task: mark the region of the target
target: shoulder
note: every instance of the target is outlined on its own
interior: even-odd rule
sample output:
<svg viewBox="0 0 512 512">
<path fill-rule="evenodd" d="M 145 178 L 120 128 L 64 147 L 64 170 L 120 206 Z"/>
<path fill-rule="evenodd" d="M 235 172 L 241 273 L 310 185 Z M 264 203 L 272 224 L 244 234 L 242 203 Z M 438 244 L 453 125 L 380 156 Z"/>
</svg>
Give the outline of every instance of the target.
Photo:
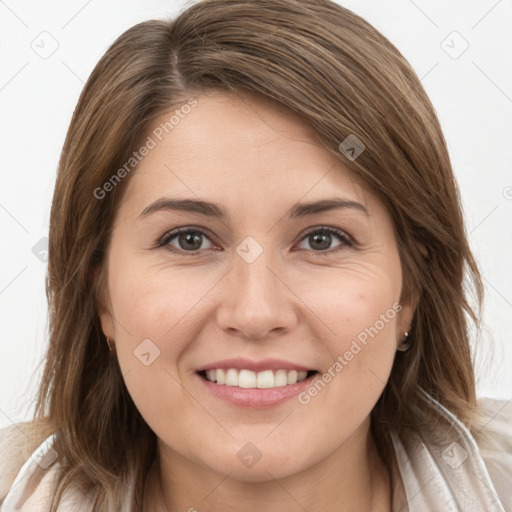
<svg viewBox="0 0 512 512">
<path fill-rule="evenodd" d="M 57 434 L 50 431 L 48 425 L 42 420 L 36 420 L 32 422 L 22 423 L 0 430 L 0 452 L 2 456 L 0 463 L 0 511 L 18 510 L 24 512 L 39 510 L 48 510 L 63 476 L 63 462 L 67 459 L 56 451 Z M 92 512 L 97 489 L 75 476 L 72 481 L 68 483 L 62 495 L 59 508 L 71 512 Z"/>
<path fill-rule="evenodd" d="M 418 402 L 414 409 L 418 419 L 417 428 L 405 428 L 398 433 L 392 433 L 399 470 L 404 487 L 404 495 L 410 511 L 439 510 L 484 510 L 488 512 L 504 512 L 504 504 L 512 504 L 512 415 L 512 401 L 496 400 L 485 398 L 480 399 L 468 425 L 426 392 L 422 391 L 424 401 Z"/>
<path fill-rule="evenodd" d="M 502 455 L 501 460 L 511 463 L 508 470 L 512 472 L 512 400 L 500 400 L 488 398 L 479 398 L 476 417 L 472 424 L 470 429 L 473 436 L 477 442 L 481 454 L 491 457 L 495 457 L 498 453 Z"/>
<path fill-rule="evenodd" d="M 477 416 L 471 427 L 471 432 L 478 446 L 479 452 L 486 466 L 492 481 L 499 496 L 503 498 L 512 505 L 512 490 L 511 486 L 512 480 L 512 400 L 500 400 L 488 398 L 481 398 L 478 402 Z"/>
<path fill-rule="evenodd" d="M 0 503 L 6 496 L 22 466 L 30 456 L 38 442 L 34 437 L 35 424 L 32 422 L 26 422 L 12 425 L 8 427 L 0 429 Z"/>
</svg>

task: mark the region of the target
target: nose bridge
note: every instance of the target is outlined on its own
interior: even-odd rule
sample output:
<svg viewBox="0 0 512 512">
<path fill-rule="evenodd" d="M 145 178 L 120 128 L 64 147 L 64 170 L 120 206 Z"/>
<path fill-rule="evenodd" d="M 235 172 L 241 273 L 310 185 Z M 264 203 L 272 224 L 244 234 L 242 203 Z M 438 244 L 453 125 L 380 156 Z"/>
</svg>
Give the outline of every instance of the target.
<svg viewBox="0 0 512 512">
<path fill-rule="evenodd" d="M 236 249 L 233 259 L 233 269 L 228 279 L 229 287 L 224 303 L 219 314 L 219 322 L 223 328 L 239 330 L 249 337 L 257 338 L 266 336 L 271 330 L 284 327 L 290 327 L 290 323 L 293 319 L 291 305 L 286 299 L 286 288 L 278 277 L 280 271 L 276 267 L 278 259 L 274 257 L 274 251 L 269 247 L 264 247 L 252 237 L 247 237 Z"/>
<path fill-rule="evenodd" d="M 262 311 L 266 308 L 271 308 L 270 302 L 279 298 L 279 287 L 276 282 L 276 278 L 274 274 L 270 269 L 275 267 L 275 262 L 274 251 L 268 244 L 268 240 L 265 248 L 254 238 L 250 236 L 244 239 L 239 245 L 236 250 L 236 254 L 234 258 L 234 268 L 239 300 L 243 301 L 245 305 Z"/>
</svg>

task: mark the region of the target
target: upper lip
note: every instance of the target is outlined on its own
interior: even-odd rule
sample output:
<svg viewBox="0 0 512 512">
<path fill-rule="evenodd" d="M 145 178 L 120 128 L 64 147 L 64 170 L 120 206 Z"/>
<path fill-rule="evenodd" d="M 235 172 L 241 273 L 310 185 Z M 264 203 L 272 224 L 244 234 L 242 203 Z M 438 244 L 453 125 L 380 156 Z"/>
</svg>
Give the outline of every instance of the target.
<svg viewBox="0 0 512 512">
<path fill-rule="evenodd" d="M 213 369 L 229 369 L 231 368 L 240 370 L 245 369 L 257 372 L 268 370 L 277 370 L 281 369 L 303 371 L 308 371 L 313 369 L 291 362 L 278 359 L 266 359 L 257 361 L 244 358 L 233 358 L 214 362 L 204 365 L 198 369 L 198 372 Z"/>
</svg>

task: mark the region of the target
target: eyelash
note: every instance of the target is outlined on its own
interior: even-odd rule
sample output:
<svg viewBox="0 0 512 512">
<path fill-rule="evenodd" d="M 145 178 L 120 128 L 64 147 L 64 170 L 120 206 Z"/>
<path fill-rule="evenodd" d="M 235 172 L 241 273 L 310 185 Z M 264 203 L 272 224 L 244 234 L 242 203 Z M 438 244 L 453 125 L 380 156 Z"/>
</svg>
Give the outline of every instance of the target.
<svg viewBox="0 0 512 512">
<path fill-rule="evenodd" d="M 300 241 L 301 242 L 313 234 L 318 233 L 336 235 L 342 243 L 333 249 L 321 251 L 312 251 L 315 256 L 327 256 L 337 252 L 347 247 L 352 247 L 355 245 L 351 238 L 344 232 L 334 228 L 321 226 L 323 227 L 313 229 L 305 234 Z M 202 251 L 181 251 L 168 245 L 170 241 L 182 233 L 199 233 L 209 239 L 208 233 L 201 228 L 183 227 L 167 233 L 159 241 L 155 248 L 163 247 L 170 252 L 181 255 L 194 256 L 198 255 Z"/>
</svg>

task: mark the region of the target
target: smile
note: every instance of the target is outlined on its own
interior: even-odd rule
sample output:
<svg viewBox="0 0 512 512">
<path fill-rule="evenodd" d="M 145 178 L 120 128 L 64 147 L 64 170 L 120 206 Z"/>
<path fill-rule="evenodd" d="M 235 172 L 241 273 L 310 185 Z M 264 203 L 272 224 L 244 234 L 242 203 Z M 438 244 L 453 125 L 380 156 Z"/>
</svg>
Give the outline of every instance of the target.
<svg viewBox="0 0 512 512">
<path fill-rule="evenodd" d="M 196 369 L 195 373 L 202 387 L 209 395 L 233 406 L 260 409 L 274 407 L 291 399 L 305 390 L 319 374 L 318 370 L 311 369 L 298 363 L 283 359 L 264 359 L 256 360 L 243 357 L 212 361 Z"/>
<path fill-rule="evenodd" d="M 224 369 L 218 369 L 209 369 L 201 372 L 203 377 L 209 381 L 221 385 L 230 386 L 248 389 L 259 389 L 278 388 L 302 382 L 316 371 L 302 371 L 281 369 L 275 370 L 268 370 L 257 372 L 246 369 L 239 370 L 234 368 Z"/>
</svg>

